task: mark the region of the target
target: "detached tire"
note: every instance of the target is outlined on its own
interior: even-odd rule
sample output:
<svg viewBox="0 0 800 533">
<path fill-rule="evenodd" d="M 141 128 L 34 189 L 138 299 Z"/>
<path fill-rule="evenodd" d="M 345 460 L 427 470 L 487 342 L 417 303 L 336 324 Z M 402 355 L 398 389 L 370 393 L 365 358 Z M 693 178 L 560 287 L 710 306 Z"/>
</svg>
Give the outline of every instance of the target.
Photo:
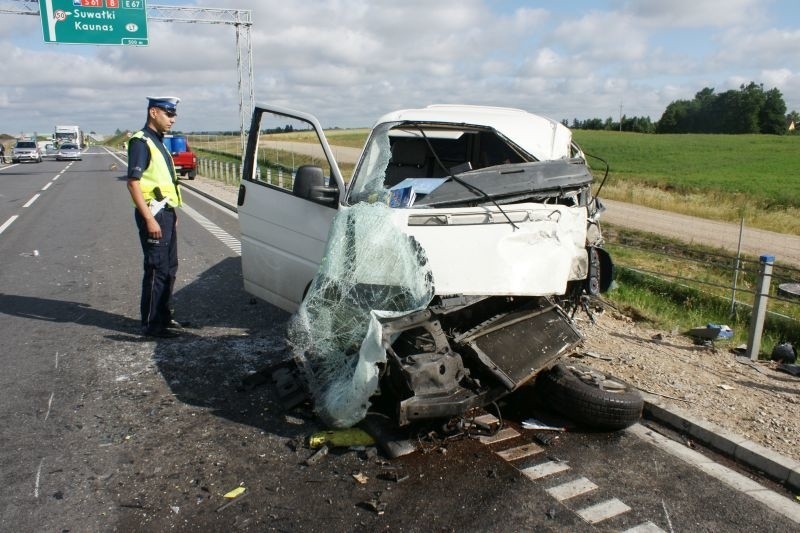
<svg viewBox="0 0 800 533">
<path fill-rule="evenodd" d="M 644 403 L 643 398 L 634 387 L 620 379 L 606 375 L 585 365 L 560 363 L 550 370 L 541 374 L 537 379 L 536 386 L 542 399 L 549 404 L 558 412 L 579 424 L 595 429 L 616 431 L 629 427 L 640 419 Z"/>
</svg>

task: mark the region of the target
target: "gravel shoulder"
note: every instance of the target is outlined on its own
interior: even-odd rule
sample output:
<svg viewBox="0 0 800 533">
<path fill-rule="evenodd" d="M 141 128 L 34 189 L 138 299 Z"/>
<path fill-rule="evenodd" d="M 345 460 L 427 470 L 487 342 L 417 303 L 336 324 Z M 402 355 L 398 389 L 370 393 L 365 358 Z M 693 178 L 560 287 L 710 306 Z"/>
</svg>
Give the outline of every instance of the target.
<svg viewBox="0 0 800 533">
<path fill-rule="evenodd" d="M 643 391 L 662 397 L 667 402 L 700 419 L 706 420 L 793 459 L 800 459 L 800 379 L 777 369 L 777 363 L 764 361 L 748 364 L 740 362 L 731 350 L 721 347 L 707 347 L 694 345 L 691 339 L 677 332 L 666 332 L 646 327 L 614 311 L 608 311 L 595 316 L 596 324 L 592 324 L 583 316 L 579 325 L 586 338 L 579 352 L 585 354 L 581 362 L 625 380 Z"/>
</svg>

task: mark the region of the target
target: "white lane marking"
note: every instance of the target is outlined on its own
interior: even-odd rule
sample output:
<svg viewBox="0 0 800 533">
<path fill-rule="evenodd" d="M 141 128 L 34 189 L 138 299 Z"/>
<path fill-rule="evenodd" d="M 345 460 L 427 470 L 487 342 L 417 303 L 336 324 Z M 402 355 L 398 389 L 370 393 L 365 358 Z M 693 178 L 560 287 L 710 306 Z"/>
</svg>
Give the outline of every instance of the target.
<svg viewBox="0 0 800 533">
<path fill-rule="evenodd" d="M 51 182 L 49 182 L 40 190 L 45 191 L 52 185 L 52 180 Z"/>
<path fill-rule="evenodd" d="M 102 148 L 108 153 L 106 154 L 110 155 L 116 159 L 121 163 L 127 167 L 127 161 L 126 161 L 122 159 L 115 153 L 109 150 L 106 146 Z"/>
<path fill-rule="evenodd" d="M 663 530 L 651 522 L 649 521 L 644 523 L 624 531 L 623 533 L 664 533 L 664 530 Z"/>
<path fill-rule="evenodd" d="M 49 399 L 46 414 L 43 421 L 47 421 L 51 408 L 54 397 L 54 392 L 52 392 Z"/>
<path fill-rule="evenodd" d="M 18 215 L 14 215 L 8 219 L 1 227 L 0 225 L 0 234 L 2 234 L 18 217 Z"/>
<path fill-rule="evenodd" d="M 474 422 L 478 423 L 482 423 L 488 425 L 498 424 L 500 421 L 495 415 L 488 413 L 475 417 Z"/>
<path fill-rule="evenodd" d="M 796 503 L 782 495 L 768 489 L 764 486 L 688 448 L 682 444 L 667 438 L 637 423 L 625 430 L 682 460 L 731 487 L 751 497 L 771 509 L 800 524 L 800 504 Z"/>
<path fill-rule="evenodd" d="M 591 491 L 597 488 L 598 486 L 584 476 L 575 480 L 547 489 L 546 490 L 550 495 L 559 501 L 563 502 L 563 501 Z"/>
<path fill-rule="evenodd" d="M 190 207 L 184 205 L 181 210 L 224 243 L 233 251 L 238 255 L 241 256 L 241 242 L 220 228 L 208 219 Z"/>
<path fill-rule="evenodd" d="M 197 198 L 211 206 L 216 208 L 233 218 L 238 219 L 238 213 L 229 209 L 224 208 L 217 203 L 209 199 L 202 195 L 198 194 L 192 190 L 187 187 L 181 188 L 182 196 L 185 192 L 189 192 L 192 196 Z"/>
<path fill-rule="evenodd" d="M 17 166 L 21 164 L 19 163 L 13 163 L 15 164 L 10 164 L 7 166 L 0 168 L 0 171 L 12 168 Z"/>
<path fill-rule="evenodd" d="M 507 427 L 502 429 L 495 434 L 490 436 L 480 436 L 479 441 L 484 444 L 492 444 L 517 437 L 521 434 L 511 427 Z"/>
<path fill-rule="evenodd" d="M 619 499 L 613 498 L 611 499 L 578 511 L 576 512 L 580 517 L 591 524 L 595 524 L 631 510 L 632 509 Z"/>
<path fill-rule="evenodd" d="M 56 351 L 55 358 L 55 369 L 58 370 L 58 367 L 59 353 L 60 352 Z"/>
<path fill-rule="evenodd" d="M 528 443 L 523 445 L 508 449 L 495 452 L 501 458 L 508 462 L 514 461 L 536 455 L 544 451 L 542 447 L 532 443 Z"/>
<path fill-rule="evenodd" d="M 44 458 L 42 458 L 39 464 L 37 469 L 35 478 L 34 497 L 38 499 L 39 495 L 40 477 L 41 471 L 43 464 Z"/>
<path fill-rule="evenodd" d="M 570 469 L 569 465 L 563 462 L 550 461 L 520 470 L 520 472 L 530 479 L 535 480 Z"/>
<path fill-rule="evenodd" d="M 31 205 L 39 198 L 40 194 L 37 193 L 25 204 L 21 207 L 25 208 L 29 207 Z"/>
<path fill-rule="evenodd" d="M 61 174 L 56 175 L 53 179 L 53 181 L 54 181 L 58 180 Z"/>
</svg>

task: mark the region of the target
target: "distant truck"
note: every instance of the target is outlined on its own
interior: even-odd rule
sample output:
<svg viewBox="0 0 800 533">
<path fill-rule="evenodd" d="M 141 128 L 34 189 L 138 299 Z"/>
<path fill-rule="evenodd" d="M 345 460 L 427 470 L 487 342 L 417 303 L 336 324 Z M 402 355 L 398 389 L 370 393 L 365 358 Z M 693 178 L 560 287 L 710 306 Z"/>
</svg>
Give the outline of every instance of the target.
<svg viewBox="0 0 800 533">
<path fill-rule="evenodd" d="M 55 125 L 54 140 L 57 146 L 59 146 L 65 143 L 73 143 L 78 145 L 79 147 L 84 148 L 85 144 L 83 133 L 78 125 Z"/>
<path fill-rule="evenodd" d="M 180 175 L 192 180 L 196 177 L 197 171 L 197 158 L 190 148 L 186 136 L 167 134 L 164 138 L 164 144 L 172 156 L 176 172 Z"/>
</svg>

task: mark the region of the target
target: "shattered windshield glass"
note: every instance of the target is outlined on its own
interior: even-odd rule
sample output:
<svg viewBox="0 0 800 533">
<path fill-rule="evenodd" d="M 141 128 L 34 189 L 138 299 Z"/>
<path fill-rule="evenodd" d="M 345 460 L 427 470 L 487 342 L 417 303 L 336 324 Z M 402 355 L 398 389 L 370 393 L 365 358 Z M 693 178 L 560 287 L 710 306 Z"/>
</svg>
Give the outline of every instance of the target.
<svg viewBox="0 0 800 533">
<path fill-rule="evenodd" d="M 425 252 L 414 238 L 402 232 L 395 220 L 396 212 L 383 203 L 360 203 L 351 207 L 341 207 L 334 220 L 323 261 L 309 291 L 289 326 L 289 340 L 312 395 L 318 415 L 332 427 L 348 427 L 365 418 L 370 398 L 378 389 L 379 367 L 386 359 L 380 319 L 397 316 L 426 308 L 434 295 L 433 278 Z"/>
<path fill-rule="evenodd" d="M 353 179 L 350 192 L 351 203 L 356 203 L 362 201 L 371 203 L 379 202 L 388 204 L 389 193 L 385 185 L 386 171 L 392 156 L 391 147 L 388 132 L 394 124 L 390 123 L 384 123 L 375 128 L 365 149 L 364 156 Z"/>
</svg>

